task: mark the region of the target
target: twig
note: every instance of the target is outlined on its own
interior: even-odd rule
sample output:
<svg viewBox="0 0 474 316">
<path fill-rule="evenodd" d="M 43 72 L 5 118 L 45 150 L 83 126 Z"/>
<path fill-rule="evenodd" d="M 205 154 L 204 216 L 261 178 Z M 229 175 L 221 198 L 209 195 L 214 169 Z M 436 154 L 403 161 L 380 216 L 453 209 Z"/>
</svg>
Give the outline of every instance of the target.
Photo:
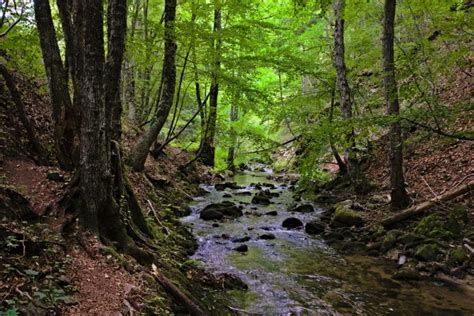
<svg viewBox="0 0 474 316">
<path fill-rule="evenodd" d="M 438 199 L 438 196 L 433 190 L 423 176 L 421 176 L 422 179 L 436 199 Z"/>
<path fill-rule="evenodd" d="M 167 235 L 170 235 L 170 231 L 169 230 L 165 225 L 163 225 L 159 218 L 157 213 L 155 209 L 150 201 L 151 200 L 147 200 L 147 204 L 148 203 L 151 210 L 152 211 L 157 222 L 157 223 L 165 229 Z"/>
</svg>

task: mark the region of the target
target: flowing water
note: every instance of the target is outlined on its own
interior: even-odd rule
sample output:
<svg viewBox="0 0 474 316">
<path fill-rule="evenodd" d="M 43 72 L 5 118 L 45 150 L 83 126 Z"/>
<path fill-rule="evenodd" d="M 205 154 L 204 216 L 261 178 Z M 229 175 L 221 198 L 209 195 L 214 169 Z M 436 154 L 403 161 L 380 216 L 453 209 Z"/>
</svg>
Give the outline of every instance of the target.
<svg viewBox="0 0 474 316">
<path fill-rule="evenodd" d="M 297 217 L 305 223 L 319 215 L 323 211 L 314 204 L 315 212 L 291 214 L 286 210 L 295 203 L 287 183 L 278 183 L 269 179 L 270 169 L 263 172 L 248 171 L 237 174 L 232 180 L 243 188 L 216 191 L 213 186 L 203 186 L 210 192 L 204 196 L 196 198 L 190 206 L 193 211 L 190 216 L 183 218 L 183 222 L 189 224 L 200 245 L 193 258 L 202 262 L 209 271 L 231 273 L 241 278 L 250 288 L 246 291 L 228 291 L 235 301 L 235 307 L 249 313 L 267 315 L 336 315 L 341 314 L 380 315 L 474 315 L 474 293 L 465 293 L 441 283 L 402 283 L 391 279 L 391 273 L 396 269 L 385 261 L 369 257 L 340 255 L 318 236 L 309 236 L 302 230 L 287 230 L 280 225 L 287 217 Z M 242 206 L 245 215 L 239 218 L 220 222 L 216 228 L 212 221 L 199 220 L 199 211 L 208 204 L 230 200 Z M 257 192 L 254 183 L 270 184 L 276 187 L 270 191 L 279 193 L 268 206 L 256 205 L 251 203 L 252 196 L 239 194 L 244 191 Z M 232 238 L 250 236 L 250 241 L 245 242 L 249 251 L 243 254 L 232 249 L 241 244 L 232 242 Z M 273 240 L 262 240 L 257 237 L 265 233 L 272 233 L 277 237 Z M 277 211 L 277 216 L 264 215 L 270 211 Z"/>
</svg>

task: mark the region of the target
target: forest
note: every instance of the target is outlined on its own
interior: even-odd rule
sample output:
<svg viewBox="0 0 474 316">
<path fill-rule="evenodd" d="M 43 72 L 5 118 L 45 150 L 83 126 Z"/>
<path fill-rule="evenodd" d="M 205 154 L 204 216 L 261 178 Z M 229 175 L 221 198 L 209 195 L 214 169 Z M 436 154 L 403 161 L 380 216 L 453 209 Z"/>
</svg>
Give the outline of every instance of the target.
<svg viewBox="0 0 474 316">
<path fill-rule="evenodd" d="M 474 1 L 470 0 L 106 0 L 0 0 L 0 315 L 36 315 L 470 315 L 474 313 Z"/>
</svg>

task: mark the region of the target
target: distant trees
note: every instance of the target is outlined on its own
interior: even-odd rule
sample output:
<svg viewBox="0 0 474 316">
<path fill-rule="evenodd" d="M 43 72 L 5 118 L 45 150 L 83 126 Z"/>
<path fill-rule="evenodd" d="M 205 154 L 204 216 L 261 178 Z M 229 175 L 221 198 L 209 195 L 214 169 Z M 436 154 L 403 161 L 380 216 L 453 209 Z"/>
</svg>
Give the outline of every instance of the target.
<svg viewBox="0 0 474 316">
<path fill-rule="evenodd" d="M 156 140 L 160 132 L 168 117 L 171 108 L 173 104 L 176 81 L 176 59 L 177 45 L 175 35 L 175 27 L 174 25 L 176 13 L 176 0 L 166 0 L 164 16 L 165 22 L 165 42 L 162 77 L 162 92 L 158 100 L 156 113 L 150 126 L 136 146 L 130 163 L 134 170 L 139 171 L 143 170 L 148 153 L 152 145 Z"/>
<path fill-rule="evenodd" d="M 397 86 L 395 75 L 394 48 L 394 31 L 396 8 L 396 0 L 385 0 L 384 11 L 383 34 L 383 61 L 384 83 L 385 101 L 387 114 L 394 116 L 393 121 L 390 125 L 390 130 L 389 134 L 390 140 L 390 176 L 391 198 L 391 206 L 395 209 L 399 209 L 408 206 L 409 202 L 409 198 L 406 191 L 403 168 L 403 141 L 400 122 L 398 118 L 400 111 Z"/>
</svg>

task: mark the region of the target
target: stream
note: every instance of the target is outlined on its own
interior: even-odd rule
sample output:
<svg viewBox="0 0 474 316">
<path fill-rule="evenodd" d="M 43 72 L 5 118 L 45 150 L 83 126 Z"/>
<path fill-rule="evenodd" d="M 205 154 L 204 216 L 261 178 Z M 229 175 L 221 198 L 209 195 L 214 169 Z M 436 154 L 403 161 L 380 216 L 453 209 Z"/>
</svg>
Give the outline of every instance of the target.
<svg viewBox="0 0 474 316">
<path fill-rule="evenodd" d="M 235 301 L 235 307 L 248 313 L 266 315 L 331 315 L 348 314 L 371 315 L 474 315 L 474 295 L 470 293 L 463 293 L 444 284 L 433 282 L 421 282 L 411 283 L 392 280 L 391 275 L 397 267 L 381 259 L 363 256 L 349 256 L 341 255 L 325 243 L 321 237 L 307 235 L 303 229 L 288 230 L 282 227 L 283 220 L 289 217 L 295 217 L 305 223 L 317 217 L 323 210 L 313 203 L 315 211 L 311 213 L 289 213 L 288 208 L 295 204 L 289 184 L 272 180 L 270 169 L 262 171 L 246 171 L 237 173 L 230 181 L 236 182 L 241 188 L 218 191 L 211 184 L 202 187 L 210 192 L 201 197 L 197 197 L 190 205 L 193 213 L 181 220 L 190 227 L 199 244 L 199 248 L 192 258 L 201 262 L 207 270 L 217 273 L 231 273 L 242 279 L 250 287 L 247 291 L 233 290 L 228 293 Z M 208 204 L 230 201 L 242 206 L 244 216 L 217 222 L 213 221 L 205 221 L 199 218 L 200 212 Z M 256 182 L 271 187 L 270 191 L 280 194 L 268 205 L 256 205 L 251 203 L 252 197 L 257 191 Z M 233 249 L 242 244 L 248 245 L 248 252 L 238 252 Z M 269 232 L 277 238 L 270 240 L 263 240 L 258 237 Z M 232 239 L 249 236 L 251 240 L 241 243 L 232 241 Z M 276 211 L 277 215 L 265 215 L 271 211 Z M 307 201 L 301 201 L 305 204 L 312 204 Z"/>
</svg>

